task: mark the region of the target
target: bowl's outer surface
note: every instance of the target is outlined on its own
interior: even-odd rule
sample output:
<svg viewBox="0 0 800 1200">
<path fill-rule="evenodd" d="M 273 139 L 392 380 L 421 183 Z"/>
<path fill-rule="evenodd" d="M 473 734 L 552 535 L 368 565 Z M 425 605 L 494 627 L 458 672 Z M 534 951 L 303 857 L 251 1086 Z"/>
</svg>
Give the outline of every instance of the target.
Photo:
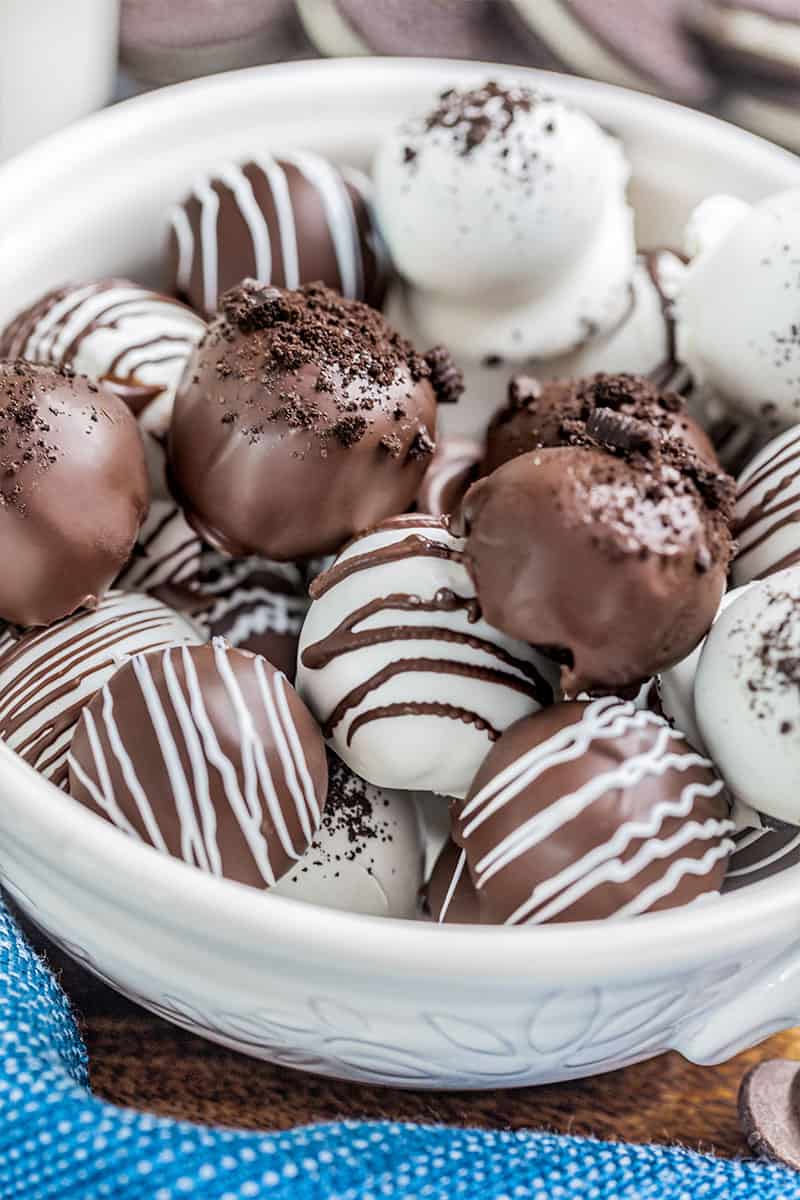
<svg viewBox="0 0 800 1200">
<path fill-rule="evenodd" d="M 674 1047 L 699 1062 L 715 1061 L 800 1020 L 800 867 L 723 899 L 672 912 L 620 922 L 524 929 L 447 928 L 344 914 L 274 897 L 209 877 L 131 841 L 49 785 L 0 745 L 0 872 L 11 893 L 45 930 L 81 961 L 128 995 L 179 1024 L 258 1057 L 341 1077 L 419 1087 L 490 1088 L 564 1079 L 615 1068 Z M 0 170 L 0 324 L 50 285 L 114 271 L 156 281 L 164 213 L 204 167 L 264 149 L 303 145 L 364 166 L 382 132 L 454 80 L 483 79 L 500 69 L 454 62 L 357 60 L 271 67 L 198 81 L 128 102 L 43 143 Z M 516 71 L 586 109 L 623 138 L 632 160 L 640 244 L 676 241 L 690 207 L 710 191 L 727 191 L 751 200 L 800 182 L 800 160 L 720 122 L 647 97 L 574 79 Z"/>
</svg>

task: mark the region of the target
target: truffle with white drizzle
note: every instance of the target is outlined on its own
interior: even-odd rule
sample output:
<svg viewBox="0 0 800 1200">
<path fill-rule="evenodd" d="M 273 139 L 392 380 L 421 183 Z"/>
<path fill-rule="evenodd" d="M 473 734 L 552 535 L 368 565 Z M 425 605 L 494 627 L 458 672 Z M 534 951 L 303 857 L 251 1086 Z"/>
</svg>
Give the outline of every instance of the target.
<svg viewBox="0 0 800 1200">
<path fill-rule="evenodd" d="M 590 703 L 568 701 L 514 724 L 492 749 L 477 774 L 466 800 L 454 808 L 454 840 L 464 850 L 484 922 L 514 925 L 624 917 L 684 905 L 719 891 L 732 844 L 733 825 L 723 783 L 710 763 L 661 717 L 610 696 Z"/>
<path fill-rule="evenodd" d="M 82 611 L 43 629 L 31 630 L 18 636 L 7 630 L 0 638 L 0 735 L 6 744 L 57 786 L 67 788 L 67 752 L 82 709 L 131 655 L 160 649 L 173 644 L 197 644 L 203 639 L 190 622 L 151 596 L 110 591 L 94 611 Z"/>
<path fill-rule="evenodd" d="M 123 590 L 152 592 L 160 588 L 191 587 L 200 569 L 204 549 L 202 541 L 187 523 L 179 507 L 169 500 L 156 499 L 151 504 L 149 513 L 139 533 L 131 558 L 116 580 L 115 586 Z"/>
<path fill-rule="evenodd" d="M 110 680 L 83 711 L 69 754 L 70 792 L 76 799 L 129 835 L 214 875 L 262 888 L 272 886 L 302 857 L 320 826 L 327 788 L 327 766 L 324 743 L 310 714 L 285 677 L 260 656 L 233 649 L 217 638 L 211 645 L 178 647 L 134 657 Z"/>
<path fill-rule="evenodd" d="M 315 579 L 310 589 L 313 602 L 302 630 L 298 660 L 298 687 L 339 755 L 362 777 L 377 785 L 463 796 L 488 749 L 510 723 L 552 701 L 553 668 L 529 646 L 496 630 L 483 620 L 464 558 L 464 544 L 440 519 L 410 514 L 387 521 L 352 540 L 329 569 Z"/>
<path fill-rule="evenodd" d="M 184 304 L 125 279 L 107 278 L 80 284 L 70 283 L 49 292 L 18 316 L 0 334 L 0 359 L 23 357 L 30 362 L 67 367 L 95 382 L 103 382 L 131 407 L 146 437 L 146 450 L 153 463 L 151 474 L 162 490 L 161 463 L 156 463 L 158 448 L 147 443 L 164 438 L 170 421 L 175 393 L 188 358 L 205 331 L 205 323 Z"/>
<path fill-rule="evenodd" d="M 800 826 L 800 796 L 797 785 L 800 757 L 800 564 L 750 584 L 714 623 L 703 648 L 694 684 L 694 702 L 698 727 L 708 752 L 737 798 L 760 814 L 787 824 Z"/>
<path fill-rule="evenodd" d="M 478 896 L 469 873 L 465 851 L 459 847 L 449 838 L 442 849 L 435 863 L 424 893 L 424 909 L 435 923 L 478 924 L 481 920 Z"/>
<path fill-rule="evenodd" d="M 412 918 L 416 915 L 419 891 L 423 880 L 424 853 L 420 819 L 413 797 L 395 790 L 377 788 L 360 779 L 330 751 L 328 796 L 321 825 L 306 853 L 270 892 L 331 908 L 385 917 Z"/>
<path fill-rule="evenodd" d="M 322 281 L 346 297 L 380 306 L 387 280 L 387 254 L 372 215 L 372 185 L 364 173 L 348 167 L 338 167 L 311 151 L 294 151 L 276 159 L 265 153 L 242 164 L 230 164 L 199 180 L 189 194 L 170 212 L 167 252 L 169 278 L 173 292 L 207 316 L 216 313 L 220 295 L 246 278 L 294 290 L 304 283 Z"/>
<path fill-rule="evenodd" d="M 767 444 L 745 469 L 738 479 L 733 534 L 737 542 L 737 550 L 731 569 L 733 582 L 737 586 L 766 577 L 800 562 L 800 425 L 795 425 Z"/>
<path fill-rule="evenodd" d="M 773 830 L 762 828 L 748 828 L 738 831 L 733 835 L 734 847 L 728 866 L 722 888 L 723 894 L 768 878 L 800 863 L 800 829 L 792 827 Z"/>
</svg>

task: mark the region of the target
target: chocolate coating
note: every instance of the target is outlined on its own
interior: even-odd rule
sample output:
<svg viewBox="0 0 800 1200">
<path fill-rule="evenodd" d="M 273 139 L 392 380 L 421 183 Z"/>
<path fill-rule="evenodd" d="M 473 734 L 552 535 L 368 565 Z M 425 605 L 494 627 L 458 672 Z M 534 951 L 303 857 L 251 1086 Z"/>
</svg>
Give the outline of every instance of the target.
<svg viewBox="0 0 800 1200">
<path fill-rule="evenodd" d="M 453 805 L 453 839 L 465 852 L 484 923 L 527 924 L 622 917 L 680 906 L 720 889 L 734 829 L 723 785 L 710 762 L 696 751 L 660 717 L 612 697 L 587 703 L 565 702 L 518 721 L 495 744 L 478 772 L 466 800 Z"/>
<path fill-rule="evenodd" d="M 141 440 L 134 417 L 124 403 L 108 389 L 58 369 L 18 361 L 0 363 L 0 533 L 6 567 L 0 574 L 0 618 L 22 626 L 46 625 L 84 607 L 96 607 L 129 556 L 148 507 L 149 489 Z"/>
<path fill-rule="evenodd" d="M 562 446 L 569 443 L 575 422 L 584 423 L 598 410 L 609 409 L 641 420 L 667 438 L 681 438 L 710 468 L 719 469 L 717 455 L 707 434 L 688 413 L 684 399 L 675 392 L 661 391 L 648 379 L 637 375 L 598 373 L 582 379 L 560 379 L 542 383 L 529 376 L 519 375 L 510 380 L 507 405 L 495 414 L 488 429 L 485 455 L 481 473 L 486 475 L 513 458 L 538 448 Z"/>
<path fill-rule="evenodd" d="M 437 923 L 476 924 L 481 922 L 479 900 L 468 870 L 465 853 L 452 840 L 448 840 L 438 857 L 424 892 L 424 906 L 431 919 Z"/>
<path fill-rule="evenodd" d="M 359 172 L 348 168 L 340 169 L 312 152 L 295 152 L 277 160 L 266 155 L 207 178 L 172 211 L 167 246 L 167 268 L 170 289 L 199 311 L 211 315 L 217 311 L 219 296 L 249 276 L 263 283 L 292 289 L 319 280 L 346 296 L 380 307 L 388 280 L 388 258 L 372 214 L 370 180 Z"/>
<path fill-rule="evenodd" d="M 274 884 L 304 853 L 320 824 L 327 788 L 327 765 L 324 744 L 318 728 L 293 688 L 266 660 L 216 641 L 209 645 L 175 648 L 134 657 L 121 669 L 83 711 L 70 751 L 70 792 L 77 800 L 130 835 L 208 872 L 261 888 Z"/>
<path fill-rule="evenodd" d="M 647 447 L 648 428 L 619 414 L 603 412 L 603 421 L 620 422 L 617 430 L 597 428 L 603 443 L 587 438 L 583 444 L 532 451 L 508 462 L 470 488 L 460 510 L 467 537 L 467 557 L 484 615 L 491 624 L 533 644 L 555 650 L 562 666 L 562 686 L 569 696 L 585 691 L 616 691 L 642 681 L 685 657 L 709 630 L 724 589 L 731 548 L 728 520 L 732 498 L 732 480 L 707 470 L 682 446 Z M 622 445 L 613 446 L 611 438 L 617 434 Z"/>
<path fill-rule="evenodd" d="M 293 560 L 334 551 L 352 535 L 391 514 L 404 511 L 413 500 L 434 449 L 436 398 L 429 364 L 373 310 L 315 283 L 289 293 L 249 281 L 225 295 L 222 316 L 214 322 L 190 365 L 176 401 L 169 446 L 172 485 L 190 523 L 214 547 L 237 557 L 255 553 L 276 560 Z"/>
</svg>

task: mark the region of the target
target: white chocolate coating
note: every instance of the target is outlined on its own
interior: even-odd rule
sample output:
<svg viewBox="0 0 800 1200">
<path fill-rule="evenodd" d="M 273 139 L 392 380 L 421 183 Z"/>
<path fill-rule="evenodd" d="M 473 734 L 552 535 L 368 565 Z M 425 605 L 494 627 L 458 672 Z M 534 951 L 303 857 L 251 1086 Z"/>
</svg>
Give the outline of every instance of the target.
<svg viewBox="0 0 800 1200">
<path fill-rule="evenodd" d="M 780 430 L 800 420 L 800 326 L 797 319 L 798 263 L 800 256 L 800 189 L 780 193 L 750 207 L 728 197 L 707 199 L 696 211 L 689 223 L 689 243 L 697 252 L 684 276 L 676 307 L 679 358 L 684 361 L 703 390 L 719 397 L 729 409 L 754 419 L 767 429 Z"/>
<path fill-rule="evenodd" d="M 417 913 L 419 891 L 423 882 L 424 847 L 420 821 L 414 797 L 394 790 L 377 788 L 359 779 L 342 763 L 330 756 L 330 775 L 328 796 L 320 827 L 307 851 L 295 866 L 271 889 L 272 893 L 332 908 L 371 915 L 412 919 Z"/>
<path fill-rule="evenodd" d="M 49 780 L 65 788 L 67 783 L 66 756 L 82 709 L 132 655 L 177 644 L 198 644 L 203 640 L 192 623 L 150 596 L 114 591 L 108 593 L 94 612 L 83 611 L 43 629 L 30 631 L 17 640 L 7 632 L 0 637 L 0 737 Z"/>
<path fill-rule="evenodd" d="M 697 724 L 709 753 L 731 789 L 743 802 L 759 812 L 790 824 L 800 825 L 800 691 L 797 665 L 800 661 L 800 567 L 793 567 L 751 585 L 718 619 L 706 639 L 695 679 L 694 694 Z"/>
<path fill-rule="evenodd" d="M 775 573 L 800 561 L 800 425 L 795 425 L 768 443 L 744 470 L 738 480 L 734 532 L 738 548 L 732 567 L 732 580 L 737 586 Z"/>
<path fill-rule="evenodd" d="M 626 312 L 635 257 L 632 214 L 624 196 L 630 170 L 620 145 L 585 115 L 549 98 L 532 94 L 529 112 L 517 107 L 505 132 L 493 131 L 465 154 L 449 128 L 426 129 L 426 117 L 411 120 L 384 141 L 374 165 L 378 217 L 397 269 L 412 286 L 408 301 L 411 318 L 426 338 L 448 345 L 455 356 L 482 359 L 493 354 L 519 362 L 531 357 L 549 358 L 570 351 L 592 333 L 600 334 L 614 327 Z M 497 112 L 497 96 L 482 107 L 487 114 Z M 413 161 L 407 159 L 409 144 L 414 149 Z"/>
<path fill-rule="evenodd" d="M 301 634 L 296 687 L 322 725 L 338 755 L 363 778 L 379 786 L 463 796 L 494 738 L 513 721 L 540 708 L 536 695 L 548 700 L 556 673 L 532 648 L 498 631 L 476 616 L 474 586 L 461 558 L 464 543 L 433 517 L 409 516 L 391 520 L 352 541 L 339 556 L 329 574 L 316 580 L 328 586 L 311 605 Z M 346 623 L 350 647 L 327 650 Z M 453 608 L 440 605 L 440 599 L 448 595 L 456 600 Z M 439 544 L 445 557 L 425 551 Z M 387 548 L 399 557 L 386 561 Z"/>
</svg>

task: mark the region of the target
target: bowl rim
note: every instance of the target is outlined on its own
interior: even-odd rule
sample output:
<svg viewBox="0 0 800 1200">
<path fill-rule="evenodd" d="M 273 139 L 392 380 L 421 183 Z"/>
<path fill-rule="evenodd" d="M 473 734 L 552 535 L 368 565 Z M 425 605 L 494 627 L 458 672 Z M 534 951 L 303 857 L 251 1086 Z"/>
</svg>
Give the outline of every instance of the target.
<svg viewBox="0 0 800 1200">
<path fill-rule="evenodd" d="M 160 926 L 177 931 L 202 930 L 203 940 L 229 956 L 260 945 L 270 952 L 336 966 L 355 963 L 392 975 L 438 973 L 446 966 L 448 978 L 489 978 L 500 985 L 538 981 L 552 969 L 583 979 L 652 969 L 708 961 L 710 946 L 715 957 L 770 934 L 770 941 L 797 926 L 800 913 L 800 865 L 711 902 L 612 922 L 581 922 L 529 927 L 446 925 L 338 911 L 288 897 L 259 895 L 252 888 L 212 876 L 133 840 L 48 782 L 0 742 L 0 786 L 12 811 L 16 807 L 21 819 L 8 835 L 25 853 L 113 905 L 157 915 Z M 601 94 L 605 108 L 680 128 L 683 137 L 714 138 L 730 156 L 739 153 L 796 168 L 800 187 L 800 158 L 720 119 L 660 98 L 616 86 L 540 70 L 464 60 L 365 57 L 272 64 L 184 82 L 124 101 L 48 138 L 0 166 L 0 227 L 8 230 L 10 217 L 31 190 L 44 185 L 60 169 L 78 170 L 83 155 L 96 159 L 105 147 L 159 125 L 175 108 L 214 108 L 268 78 L 290 87 L 324 76 L 327 87 L 345 91 L 391 75 L 437 86 L 447 75 L 460 80 L 494 75 L 523 77 L 580 103 L 581 97 Z M 42 844 L 51 846 L 51 856 L 41 853 Z M 519 955 L 522 944 L 534 953 Z M 119 889 L 123 877 L 133 886 Z"/>
</svg>

